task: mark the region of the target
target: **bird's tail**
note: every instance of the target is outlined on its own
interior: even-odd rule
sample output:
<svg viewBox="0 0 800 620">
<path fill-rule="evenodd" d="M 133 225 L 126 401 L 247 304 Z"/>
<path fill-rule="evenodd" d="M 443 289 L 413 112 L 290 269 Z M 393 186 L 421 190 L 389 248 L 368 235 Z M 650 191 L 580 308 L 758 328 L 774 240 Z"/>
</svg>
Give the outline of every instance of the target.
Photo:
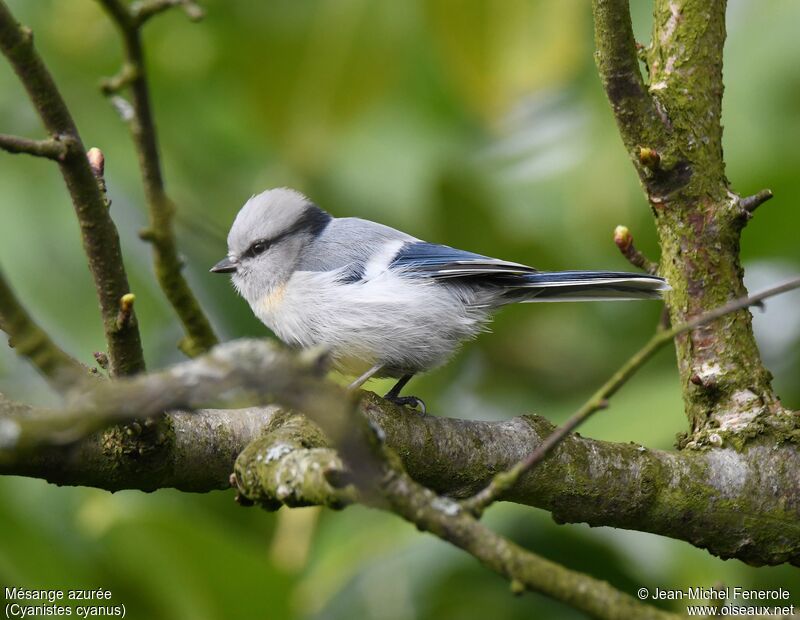
<svg viewBox="0 0 800 620">
<path fill-rule="evenodd" d="M 664 291 L 671 290 L 664 278 L 650 275 L 621 272 L 587 271 L 563 271 L 561 272 L 538 272 L 518 277 L 516 283 L 511 284 L 505 296 L 509 302 L 547 302 L 580 301 L 661 299 Z"/>
</svg>

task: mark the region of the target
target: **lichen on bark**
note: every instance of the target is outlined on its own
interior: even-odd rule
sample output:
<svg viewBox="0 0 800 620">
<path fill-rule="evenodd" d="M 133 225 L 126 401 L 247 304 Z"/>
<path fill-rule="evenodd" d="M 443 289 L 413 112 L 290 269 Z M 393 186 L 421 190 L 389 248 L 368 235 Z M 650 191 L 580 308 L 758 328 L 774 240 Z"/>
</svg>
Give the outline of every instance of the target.
<svg viewBox="0 0 800 620">
<path fill-rule="evenodd" d="M 597 65 L 623 140 L 635 166 L 655 218 L 661 249 L 659 272 L 673 288 L 666 298 L 671 321 L 678 324 L 746 294 L 739 255 L 741 231 L 750 216 L 726 179 L 722 145 L 722 61 L 725 38 L 725 0 L 655 0 L 652 39 L 641 55 L 636 55 L 627 0 L 594 0 Z M 772 390 L 770 373 L 763 365 L 753 333 L 749 311 L 741 310 L 676 338 L 680 378 L 690 431 L 680 446 L 699 447 L 715 444 L 712 438 L 742 446 L 733 436 L 746 440 L 773 433 L 772 427 L 797 428 L 797 416 L 789 416 Z M 645 84 L 638 65 L 639 56 L 646 64 L 650 80 Z"/>
</svg>

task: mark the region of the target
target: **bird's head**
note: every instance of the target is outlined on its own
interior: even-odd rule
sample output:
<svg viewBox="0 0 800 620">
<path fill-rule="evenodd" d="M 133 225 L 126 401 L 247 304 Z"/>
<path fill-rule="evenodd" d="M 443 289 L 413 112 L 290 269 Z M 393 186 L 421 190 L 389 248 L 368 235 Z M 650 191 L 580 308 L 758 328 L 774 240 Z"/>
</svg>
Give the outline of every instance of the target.
<svg viewBox="0 0 800 620">
<path fill-rule="evenodd" d="M 209 269 L 214 273 L 231 273 L 234 287 L 252 304 L 277 287 L 286 283 L 293 273 L 302 252 L 324 229 L 332 218 L 299 192 L 286 188 L 278 188 L 265 191 L 250 198 L 238 213 L 228 235 L 228 255 Z"/>
</svg>

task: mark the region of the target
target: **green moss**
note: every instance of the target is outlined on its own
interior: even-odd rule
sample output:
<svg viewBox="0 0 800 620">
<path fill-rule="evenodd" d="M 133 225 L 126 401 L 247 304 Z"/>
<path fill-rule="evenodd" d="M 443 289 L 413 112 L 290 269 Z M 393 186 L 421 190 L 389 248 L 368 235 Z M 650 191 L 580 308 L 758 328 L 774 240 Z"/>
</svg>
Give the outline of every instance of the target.
<svg viewBox="0 0 800 620">
<path fill-rule="evenodd" d="M 722 152 L 722 57 L 725 38 L 725 3 L 700 0 L 655 0 L 652 43 L 645 52 L 650 84 L 641 82 L 627 11 L 608 3 L 595 3 L 596 33 L 598 67 L 626 147 L 639 176 L 656 221 L 662 253 L 658 271 L 673 287 L 666 299 L 673 325 L 745 295 L 739 258 L 740 232 L 747 218 L 727 180 Z M 769 373 L 762 365 L 752 331 L 750 312 L 740 311 L 676 339 L 686 414 L 694 436 L 683 443 L 706 443 L 719 416 L 740 406 L 735 396 L 748 389 L 760 398 L 765 412 L 774 414 L 783 410 L 771 390 Z M 702 380 L 713 363 L 720 369 L 707 381 Z M 658 166 L 653 165 L 656 157 L 641 157 L 641 153 L 658 153 Z M 742 439 L 746 441 L 752 429 L 748 428 Z"/>
<path fill-rule="evenodd" d="M 97 472 L 97 477 L 110 480 L 109 489 L 123 488 L 126 480 L 133 478 L 141 481 L 139 488 L 146 491 L 160 488 L 164 469 L 168 467 L 173 458 L 176 443 L 174 431 L 171 420 L 165 416 L 157 419 L 138 421 L 122 426 L 113 427 L 102 432 L 99 438 L 101 444 L 103 459 L 94 464 L 102 470 Z"/>
</svg>

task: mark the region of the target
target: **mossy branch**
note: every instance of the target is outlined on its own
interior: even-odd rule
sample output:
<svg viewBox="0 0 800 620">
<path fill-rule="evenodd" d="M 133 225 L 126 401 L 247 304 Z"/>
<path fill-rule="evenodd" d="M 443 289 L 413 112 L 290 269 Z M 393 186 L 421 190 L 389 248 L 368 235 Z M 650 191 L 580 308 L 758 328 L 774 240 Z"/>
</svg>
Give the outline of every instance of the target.
<svg viewBox="0 0 800 620">
<path fill-rule="evenodd" d="M 5 278 L 4 274 L 0 270 L 0 329 L 9 336 L 9 346 L 13 347 L 18 354 L 28 359 L 45 378 L 56 391 L 63 392 L 81 378 L 88 376 L 89 370 L 59 347 L 40 326 L 36 324 L 17 298 Z"/>
<path fill-rule="evenodd" d="M 596 618 L 607 619 L 637 618 L 665 620 L 679 616 L 648 606 L 604 582 L 566 568 L 519 546 L 489 529 L 452 499 L 441 496 L 417 482 L 407 474 L 397 454 L 385 445 L 382 429 L 372 420 L 370 426 L 374 445 L 382 460 L 378 465 L 382 473 L 375 483 L 377 493 L 361 488 L 358 497 L 365 504 L 395 513 L 416 526 L 418 530 L 428 532 L 466 551 L 488 568 L 508 579 L 513 593 L 521 594 L 527 590 L 541 593 L 563 602 Z M 283 504 L 304 506 L 309 500 L 337 507 L 355 500 L 357 491 L 341 471 L 341 464 L 319 436 L 319 428 L 303 416 L 294 416 L 278 422 L 276 429 L 255 441 L 237 460 L 235 483 L 245 502 L 254 501 L 269 509 L 275 509 Z M 301 480 L 296 479 L 299 472 L 305 473 Z M 287 469 L 294 473 L 285 477 Z M 309 439 L 313 448 L 306 447 Z"/>
<path fill-rule="evenodd" d="M 69 441 L 96 429 L 99 423 L 154 415 L 176 403 L 194 407 L 224 394 L 227 399 L 241 398 L 245 395 L 255 399 L 274 398 L 286 406 L 302 409 L 332 440 L 359 489 L 362 500 L 380 508 L 387 508 L 424 530 L 430 531 L 474 555 L 486 566 L 510 579 L 519 592 L 526 589 L 543 593 L 601 618 L 669 618 L 674 616 L 650 607 L 598 580 L 548 561 L 500 537 L 460 508 L 456 502 L 439 496 L 415 482 L 403 471 L 400 461 L 382 462 L 378 456 L 388 450 L 375 451 L 372 446 L 383 446 L 383 431 L 357 413 L 357 403 L 339 387 L 321 379 L 320 359 L 307 356 L 298 358 L 265 342 L 240 341 L 216 347 L 208 354 L 165 371 L 98 386 L 64 413 L 0 416 L 0 463 L 46 439 L 57 442 Z M 171 438 L 164 435 L 155 445 L 169 445 Z M 313 446 L 321 441 L 309 438 L 306 445 Z M 246 476 L 236 477 L 239 485 L 248 480 Z M 315 480 L 321 482 L 323 477 L 319 471 Z"/>
<path fill-rule="evenodd" d="M 601 581 L 549 561 L 511 542 L 489 529 L 451 499 L 439 495 L 415 481 L 407 474 L 401 461 L 385 443 L 386 435 L 380 425 L 359 415 L 355 404 L 346 399 L 342 418 L 331 420 L 331 412 L 325 400 L 314 398 L 305 402 L 305 410 L 316 425 L 298 416 L 290 417 L 268 436 L 259 440 L 237 459 L 237 474 L 234 479 L 240 492 L 250 500 L 266 501 L 266 508 L 275 508 L 282 503 L 318 501 L 317 492 L 322 501 L 352 501 L 356 486 L 361 501 L 376 508 L 391 511 L 413 524 L 421 531 L 428 531 L 473 555 L 488 568 L 508 578 L 513 592 L 520 594 L 526 590 L 542 593 L 601 619 L 629 618 L 662 619 L 679 617 L 649 606 Z M 313 449 L 325 449 L 324 438 L 316 424 L 339 431 L 344 427 L 349 428 L 349 436 L 342 436 L 334 443 L 349 474 L 344 480 L 354 483 L 338 485 L 338 493 L 332 491 L 331 480 L 338 478 L 343 467 L 335 460 L 325 461 L 331 454 Z M 272 460 L 285 465 L 288 459 L 290 472 L 287 477 L 283 468 L 272 466 Z M 296 483 L 287 489 L 286 479 Z M 257 468 L 260 475 L 249 475 Z M 283 395 L 276 392 L 276 399 L 281 400 Z M 289 400 L 296 402 L 296 397 L 290 395 Z"/>
<path fill-rule="evenodd" d="M 629 11 L 628 0 L 592 0 L 595 28 L 595 59 L 603 85 L 606 91 L 626 147 L 632 160 L 639 166 L 645 168 L 640 159 L 640 152 L 643 147 L 653 154 L 653 162 L 659 149 L 665 144 L 668 128 L 653 98 L 649 95 L 639 67 L 639 60 Z"/>
<path fill-rule="evenodd" d="M 354 461 L 363 465 L 352 472 L 357 475 L 369 458 L 354 459 L 350 441 L 359 447 L 357 428 L 347 415 L 351 399 L 342 389 L 321 379 L 322 369 L 314 356 L 298 357 L 268 342 L 237 341 L 216 347 L 209 353 L 166 370 L 96 386 L 90 394 L 63 411 L 33 411 L 28 417 L 4 417 L 5 449 L 0 451 L 0 473 L 38 476 L 64 484 L 87 484 L 111 489 L 171 487 L 191 474 L 175 471 L 170 463 L 194 463 L 192 490 L 212 489 L 227 484 L 228 473 L 213 455 L 218 441 L 228 455 L 246 447 L 231 437 L 257 437 L 273 414 L 245 435 L 235 426 L 238 411 L 218 411 L 218 418 L 206 414 L 195 428 L 188 417 L 180 417 L 181 429 L 168 430 L 178 414 L 168 414 L 164 435 L 149 443 L 124 431 L 60 446 L 106 426 L 159 415 L 164 410 L 199 407 L 211 402 L 277 401 L 303 412 L 309 412 L 350 468 Z M 668 453 L 631 444 L 596 441 L 570 435 L 535 470 L 524 473 L 502 499 L 542 507 L 564 522 L 582 522 L 651 532 L 687 541 L 723 557 L 736 557 L 753 564 L 800 563 L 800 481 L 794 473 L 800 469 L 796 416 L 786 416 L 781 449 L 775 449 L 775 441 L 738 444 L 738 434 L 720 429 L 707 442 L 712 449 Z M 481 422 L 415 415 L 366 393 L 359 408 L 415 480 L 439 493 L 459 498 L 470 497 L 490 483 L 495 472 L 509 470 L 555 431 L 547 420 L 534 416 L 498 422 Z M 305 448 L 318 447 L 317 436 L 307 438 Z M 188 432 L 199 453 L 182 437 Z M 259 496 L 254 482 L 247 495 Z M 88 454 L 86 462 L 69 455 Z M 203 458 L 210 459 L 209 471 L 204 471 Z M 279 497 L 267 486 L 262 493 Z M 150 427 L 138 421 L 144 434 Z M 733 468 L 737 477 L 725 474 Z M 248 450 L 253 459 L 260 453 Z"/>
<path fill-rule="evenodd" d="M 729 187 L 722 152 L 722 77 L 723 49 L 726 37 L 725 0 L 655 0 L 652 39 L 637 59 L 636 45 L 633 39 L 628 0 L 593 0 L 598 70 L 625 146 L 634 165 L 655 219 L 661 251 L 658 273 L 669 281 L 673 289 L 666 298 L 670 322 L 676 326 L 746 294 L 739 255 L 741 230 L 756 208 L 772 195 L 767 191 L 742 199 Z M 763 430 L 758 421 L 763 416 L 784 416 L 787 412 L 771 388 L 769 371 L 763 366 L 755 340 L 749 312 L 739 312 L 675 339 L 686 414 L 694 439 L 701 441 L 718 426 L 728 426 L 732 418 L 744 419 L 741 435 L 754 435 Z M 640 60 L 648 65 L 649 83 L 645 86 L 638 68 Z M 740 417 L 743 402 L 749 403 L 747 416 Z"/>
<path fill-rule="evenodd" d="M 0 0 L 0 48 L 24 86 L 47 131 L 65 145 L 65 151 L 57 160 L 71 197 L 80 226 L 83 244 L 98 295 L 109 354 L 110 368 L 113 375 L 128 375 L 145 369 L 139 332 L 134 320 L 123 328 L 118 328 L 115 321 L 120 298 L 130 292 L 122 257 L 118 234 L 90 166 L 75 123 L 51 76 L 35 49 L 31 31 L 16 22 L 3 0 Z"/>
<path fill-rule="evenodd" d="M 117 97 L 116 93 L 125 88 L 130 88 L 132 102 L 127 118 L 137 153 L 149 218 L 148 227 L 140 237 L 152 244 L 156 276 L 163 292 L 179 317 L 186 334 L 179 346 L 184 353 L 191 357 L 206 351 L 219 342 L 210 323 L 182 273 L 183 263 L 178 253 L 174 230 L 175 205 L 167 195 L 160 160 L 155 122 L 151 106 L 145 58 L 141 37 L 141 27 L 152 17 L 174 6 L 181 6 L 194 18 L 202 17 L 202 13 L 194 2 L 186 1 L 153 0 L 128 6 L 121 0 L 98 0 L 118 28 L 123 42 L 125 59 L 122 69 L 117 76 L 105 81 L 102 88 L 105 95 Z"/>
<path fill-rule="evenodd" d="M 278 411 L 275 407 L 225 410 L 203 409 L 190 412 L 173 411 L 164 415 L 156 425 L 134 421 L 125 428 L 115 428 L 90 435 L 80 441 L 62 445 L 39 446 L 36 450 L 13 453 L 0 453 L 0 474 L 43 478 L 54 484 L 90 486 L 112 491 L 135 489 L 150 491 L 163 488 L 174 488 L 188 492 L 206 492 L 230 488 L 229 477 L 237 457 L 245 447 L 267 430 Z M 39 410 L 4 399 L 0 396 L 0 444 L 7 443 L 17 428 L 15 421 L 21 418 L 32 419 L 54 413 Z"/>
<path fill-rule="evenodd" d="M 571 433 L 595 413 L 608 407 L 608 401 L 653 355 L 677 336 L 707 324 L 731 313 L 757 305 L 761 305 L 764 300 L 800 287 L 800 277 L 798 277 L 745 298 L 737 300 L 699 316 L 686 323 L 674 326 L 668 329 L 659 329 L 644 346 L 626 361 L 566 422 L 552 433 L 525 458 L 520 461 L 507 471 L 498 473 L 487 486 L 474 496 L 463 502 L 464 507 L 479 517 L 485 509 L 507 492 L 517 483 L 522 475 L 535 467 L 559 444 Z M 729 430 L 720 426 L 720 430 Z"/>
<path fill-rule="evenodd" d="M 605 582 L 567 568 L 531 552 L 503 537 L 485 526 L 457 503 L 443 498 L 416 482 L 402 470 L 388 469 L 381 486 L 382 494 L 394 512 L 415 525 L 419 530 L 428 532 L 466 551 L 488 568 L 506 577 L 513 593 L 520 594 L 527 590 L 541 593 L 581 611 L 593 618 L 612 620 L 635 618 L 643 620 L 664 620 L 682 617 L 645 604 Z"/>
</svg>

